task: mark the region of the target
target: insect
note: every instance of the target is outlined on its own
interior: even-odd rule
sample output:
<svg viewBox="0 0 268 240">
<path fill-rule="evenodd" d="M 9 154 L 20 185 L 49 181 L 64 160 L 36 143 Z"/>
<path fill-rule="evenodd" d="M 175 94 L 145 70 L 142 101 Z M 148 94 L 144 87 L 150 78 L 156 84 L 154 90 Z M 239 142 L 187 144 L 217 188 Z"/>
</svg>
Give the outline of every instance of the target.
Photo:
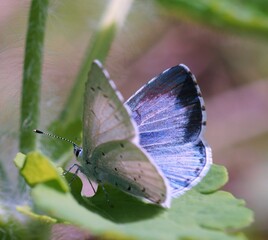
<svg viewBox="0 0 268 240">
<path fill-rule="evenodd" d="M 124 104 L 122 96 L 117 90 L 108 73 L 103 67 L 99 61 L 95 60 L 89 73 L 85 88 L 83 118 L 83 149 L 74 144 L 74 152 L 80 164 L 77 168 L 90 179 L 100 184 L 108 183 L 123 191 L 135 196 L 145 201 L 160 205 L 164 207 L 170 207 L 172 197 L 177 197 L 198 183 L 207 173 L 212 162 L 211 151 L 209 147 L 203 139 L 203 134 L 206 123 L 206 117 L 203 99 L 195 78 L 187 67 L 182 64 L 168 69 L 150 81 L 138 91 Z M 39 130 L 34 132 L 50 135 Z"/>
</svg>

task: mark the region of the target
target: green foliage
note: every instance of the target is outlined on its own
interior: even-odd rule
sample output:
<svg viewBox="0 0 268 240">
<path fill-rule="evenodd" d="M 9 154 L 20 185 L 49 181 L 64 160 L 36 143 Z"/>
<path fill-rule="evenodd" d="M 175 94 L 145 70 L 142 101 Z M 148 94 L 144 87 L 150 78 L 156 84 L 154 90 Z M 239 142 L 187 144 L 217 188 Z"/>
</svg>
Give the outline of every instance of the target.
<svg viewBox="0 0 268 240">
<path fill-rule="evenodd" d="M 3 240 L 44 240 L 49 239 L 50 231 L 50 225 L 36 220 L 32 221 L 28 221 L 23 224 L 16 219 L 14 218 L 9 218 L 8 220 L 0 218 L 0 239 Z M 0 211 L 2 210 L 0 205 Z"/>
<path fill-rule="evenodd" d="M 135 198 L 107 185 L 105 187 L 107 195 L 103 192 L 102 188 L 98 188 L 97 194 L 90 198 L 90 197 L 81 196 L 82 184 L 81 180 L 77 178 L 71 183 L 71 191 L 66 191 L 66 187 L 62 183 L 63 179 L 54 166 L 47 158 L 38 153 L 34 152 L 26 156 L 24 164 L 17 164 L 21 173 L 27 182 L 36 182 L 32 187 L 32 195 L 36 207 L 37 207 L 56 219 L 60 222 L 69 222 L 90 230 L 94 234 L 100 236 L 106 236 L 112 233 L 114 236 L 123 236 L 127 238 L 144 239 L 246 239 L 241 233 L 237 232 L 238 229 L 248 226 L 252 221 L 252 212 L 246 208 L 243 200 L 239 200 L 233 197 L 230 193 L 216 190 L 226 183 L 227 177 L 225 168 L 214 164 L 210 172 L 199 185 L 181 197 L 173 200 L 171 209 L 166 210 L 153 204 L 144 203 Z M 69 182 L 74 177 L 70 173 L 66 176 Z M 38 167 L 36 164 L 39 160 L 42 164 Z M 25 168 L 31 169 L 31 171 L 25 171 Z M 53 177 L 54 184 L 50 184 Z M 214 179 L 212 186 L 211 179 Z M 16 158 L 14 162 L 19 162 Z"/>
<path fill-rule="evenodd" d="M 160 5 L 167 9 L 168 9 L 168 13 L 172 13 L 180 18 L 183 16 L 188 18 L 192 18 L 198 21 L 201 21 L 212 26 L 235 30 L 235 31 L 251 33 L 260 35 L 267 36 L 268 32 L 268 18 L 267 14 L 268 4 L 266 1 L 255 1 L 223 0 L 219 1 L 211 0 L 200 0 L 196 1 L 178 0 L 157 0 Z"/>
</svg>

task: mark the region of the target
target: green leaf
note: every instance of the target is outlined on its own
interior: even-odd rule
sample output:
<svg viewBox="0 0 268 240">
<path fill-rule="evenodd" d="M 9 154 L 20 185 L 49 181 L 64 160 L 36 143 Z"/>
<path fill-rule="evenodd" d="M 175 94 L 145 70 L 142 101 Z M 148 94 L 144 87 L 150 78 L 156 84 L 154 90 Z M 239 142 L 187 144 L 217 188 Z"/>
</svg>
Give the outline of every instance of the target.
<svg viewBox="0 0 268 240">
<path fill-rule="evenodd" d="M 196 1 L 178 0 L 157 0 L 163 7 L 169 10 L 169 13 L 172 13 L 180 18 L 185 17 L 190 17 L 198 21 L 201 21 L 213 26 L 231 29 L 237 31 L 243 31 L 247 33 L 256 34 L 267 36 L 268 32 L 268 21 L 267 10 L 268 6 L 267 2 L 263 1 L 250 1 L 228 0 L 214 1 L 216 0 L 200 0 Z"/>
<path fill-rule="evenodd" d="M 37 152 L 31 152 L 26 155 L 26 156 L 20 153 L 17 154 L 15 159 L 14 160 L 16 166 L 20 169 L 20 173 L 24 178 L 30 187 L 33 187 L 39 183 L 44 183 L 48 184 L 52 186 L 60 191 L 66 192 L 70 190 L 67 184 L 62 177 L 59 176 L 59 172 L 56 168 L 51 161 L 49 161 L 46 157 L 41 154 Z"/>
<path fill-rule="evenodd" d="M 89 229 L 94 235 L 110 237 L 112 236 L 139 239 L 224 239 L 237 240 L 246 238 L 238 230 L 249 225 L 252 221 L 252 211 L 246 208 L 244 201 L 237 199 L 229 193 L 222 191 L 215 191 L 225 182 L 227 177 L 226 170 L 220 166 L 213 166 L 209 174 L 200 185 L 185 194 L 179 198 L 173 200 L 171 209 L 167 210 L 151 204 L 144 203 L 135 198 L 120 191 L 108 185 L 104 185 L 107 196 L 101 187 L 99 187 L 96 195 L 90 198 L 81 195 L 82 185 L 81 180 L 77 177 L 72 183 L 72 187 L 71 192 L 59 190 L 56 186 L 41 181 L 32 187 L 32 194 L 36 207 L 40 208 L 48 215 L 61 221 L 68 222 Z M 32 171 L 38 172 L 41 179 L 45 179 L 44 175 L 46 171 L 55 171 L 53 164 L 43 164 L 39 166 L 32 164 Z M 60 182 L 62 177 L 59 173 L 54 179 Z M 24 177 L 26 178 L 33 173 L 26 171 Z M 73 175 L 67 173 L 67 179 L 71 179 Z M 211 183 L 212 178 L 215 182 L 212 187 L 208 187 Z M 43 161 L 49 161 L 49 160 L 42 156 Z M 47 169 L 41 169 L 43 165 Z M 48 170 L 48 166 L 54 169 Z M 31 159 L 27 156 L 26 160 Z M 38 154 L 35 155 L 40 158 Z"/>
<path fill-rule="evenodd" d="M 0 214 L 0 239 L 3 240 L 16 240 L 25 240 L 23 239 L 32 240 L 45 240 L 49 239 L 50 232 L 50 228 L 51 226 L 46 223 L 39 221 L 32 221 L 25 218 L 23 223 L 14 216 L 10 215 L 1 216 Z M 2 210 L 0 205 L 0 211 Z"/>
<path fill-rule="evenodd" d="M 195 190 L 199 191 L 201 193 L 210 193 L 215 191 L 219 189 L 224 186 L 227 182 L 228 180 L 228 174 L 226 168 L 223 166 L 222 166 L 214 164 L 211 167 L 210 171 L 208 173 L 200 183 L 195 187 Z"/>
</svg>

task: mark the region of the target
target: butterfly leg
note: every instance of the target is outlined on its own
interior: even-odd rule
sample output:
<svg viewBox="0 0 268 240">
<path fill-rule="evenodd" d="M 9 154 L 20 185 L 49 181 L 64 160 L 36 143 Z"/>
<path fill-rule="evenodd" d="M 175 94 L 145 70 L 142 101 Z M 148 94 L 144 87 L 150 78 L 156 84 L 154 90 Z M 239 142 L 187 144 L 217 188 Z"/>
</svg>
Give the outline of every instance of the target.
<svg viewBox="0 0 268 240">
<path fill-rule="evenodd" d="M 77 164 L 73 164 L 68 170 L 64 172 L 64 175 L 68 173 L 75 167 L 77 167 L 78 170 L 79 168 L 80 170 L 81 166 Z M 76 171 L 77 171 L 77 170 L 76 169 Z"/>
<path fill-rule="evenodd" d="M 75 171 L 73 176 L 69 183 L 67 184 L 71 185 L 71 184 L 77 176 L 79 171 L 83 172 L 81 166 L 77 164 L 73 164 L 68 170 L 64 172 L 64 176 L 65 175 L 71 171 L 74 167 L 77 167 L 76 171 Z"/>
<path fill-rule="evenodd" d="M 87 178 L 88 182 L 89 182 L 92 189 L 94 193 L 95 195 L 96 193 L 96 191 L 91 181 L 87 176 L 88 175 L 84 174 Z M 82 173 L 84 172 L 82 171 L 81 171 Z"/>
<path fill-rule="evenodd" d="M 69 183 L 70 186 L 71 184 L 77 176 L 79 171 L 84 174 L 87 178 L 89 182 L 94 193 L 95 195 L 96 191 L 95 188 L 94 188 L 92 183 L 90 179 L 89 179 L 81 166 L 77 164 L 73 164 L 68 170 L 69 171 L 65 171 L 64 175 L 68 173 L 75 167 L 77 167 L 76 171 L 75 171 L 74 175 Z"/>
</svg>

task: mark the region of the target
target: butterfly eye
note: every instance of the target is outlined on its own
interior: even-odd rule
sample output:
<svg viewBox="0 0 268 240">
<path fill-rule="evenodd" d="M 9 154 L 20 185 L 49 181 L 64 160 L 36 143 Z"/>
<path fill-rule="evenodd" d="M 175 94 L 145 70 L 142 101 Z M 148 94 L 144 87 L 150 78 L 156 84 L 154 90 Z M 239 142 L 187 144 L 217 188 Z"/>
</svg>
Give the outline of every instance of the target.
<svg viewBox="0 0 268 240">
<path fill-rule="evenodd" d="M 74 155 L 78 158 L 82 151 L 82 149 L 80 147 L 76 146 L 74 146 Z"/>
</svg>

